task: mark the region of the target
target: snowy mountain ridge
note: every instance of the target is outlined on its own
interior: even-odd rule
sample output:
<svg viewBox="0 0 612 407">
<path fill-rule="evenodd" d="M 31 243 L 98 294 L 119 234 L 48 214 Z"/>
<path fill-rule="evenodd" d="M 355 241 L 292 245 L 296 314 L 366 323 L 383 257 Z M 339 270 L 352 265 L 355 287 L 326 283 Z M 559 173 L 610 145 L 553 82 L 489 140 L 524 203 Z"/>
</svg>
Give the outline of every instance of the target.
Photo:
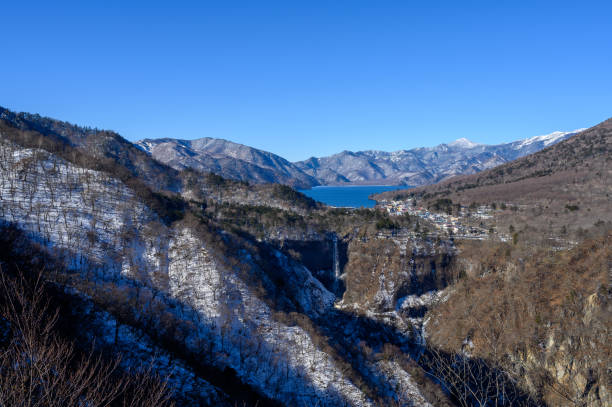
<svg viewBox="0 0 612 407">
<path fill-rule="evenodd" d="M 585 128 L 581 128 L 569 132 L 557 131 L 544 135 L 536 136 L 519 141 L 516 147 L 518 149 L 534 143 L 541 143 L 545 146 L 551 145 L 566 138 L 567 135 L 571 135 L 579 133 L 587 129 Z"/>
<path fill-rule="evenodd" d="M 299 188 L 305 188 L 320 185 L 363 184 L 393 184 L 417 186 L 431 184 L 456 175 L 472 174 L 535 152 L 574 135 L 584 129 L 570 132 L 558 132 L 498 145 L 489 145 L 472 142 L 466 138 L 460 138 L 447 144 L 388 152 L 380 150 L 368 150 L 355 152 L 346 150 L 332 156 L 319 158 L 313 157 L 307 160 L 292 163 L 277 155 L 223 139 L 204 138 L 193 140 L 165 139 L 144 139 L 135 144 L 156 159 L 178 170 L 189 168 L 215 173 L 227 178 L 257 183 L 280 183 Z"/>
<path fill-rule="evenodd" d="M 450 143 L 431 147 L 425 147 L 389 152 L 370 150 L 357 152 L 345 151 L 331 156 L 318 158 L 314 157 L 307 160 L 295 163 L 298 168 L 315 178 L 321 185 L 364 184 L 375 184 L 421 186 L 435 183 L 454 176 L 471 174 L 485 170 L 535 152 L 575 135 L 583 129 L 570 132 L 556 132 L 549 135 L 539 136 L 513 142 L 494 145 L 479 144 L 464 138 L 460 138 Z"/>
</svg>

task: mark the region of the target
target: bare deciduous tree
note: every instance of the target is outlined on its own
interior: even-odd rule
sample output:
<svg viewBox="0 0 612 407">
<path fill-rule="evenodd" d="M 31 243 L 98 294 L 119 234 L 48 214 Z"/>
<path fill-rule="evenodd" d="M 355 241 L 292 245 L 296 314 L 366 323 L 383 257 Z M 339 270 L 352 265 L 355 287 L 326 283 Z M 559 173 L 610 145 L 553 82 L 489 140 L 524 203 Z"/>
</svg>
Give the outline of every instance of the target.
<svg viewBox="0 0 612 407">
<path fill-rule="evenodd" d="M 169 392 L 166 381 L 160 379 L 153 374 L 151 367 L 126 373 L 119 369 L 119 358 L 109 362 L 101 356 L 96 356 L 93 351 L 85 354 L 76 350 L 74 344 L 64 339 L 56 333 L 59 311 L 50 309 L 41 272 L 36 279 L 30 281 L 22 276 L 10 278 L 0 269 L 0 282 L 3 292 L 0 316 L 3 320 L 4 343 L 0 345 L 0 406 L 48 407 L 73 406 L 120 406 L 129 407 L 170 405 Z"/>
</svg>

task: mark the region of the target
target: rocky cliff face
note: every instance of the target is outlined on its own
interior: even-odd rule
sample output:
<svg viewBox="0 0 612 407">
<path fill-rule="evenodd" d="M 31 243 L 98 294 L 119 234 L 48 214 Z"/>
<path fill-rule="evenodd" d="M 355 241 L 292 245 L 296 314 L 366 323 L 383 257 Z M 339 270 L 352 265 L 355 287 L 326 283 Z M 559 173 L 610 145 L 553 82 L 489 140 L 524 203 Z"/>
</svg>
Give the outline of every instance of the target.
<svg viewBox="0 0 612 407">
<path fill-rule="evenodd" d="M 538 399 L 538 403 L 553 406 L 569 406 L 578 405 L 600 407 L 610 404 L 611 399 L 608 374 L 610 347 L 608 343 L 611 313 L 609 279 L 609 269 L 611 254 L 609 243 L 612 236 L 608 234 L 585 242 L 569 251 L 526 250 L 502 244 L 473 245 L 463 243 L 459 249 L 462 253 L 456 263 L 457 271 L 464 277 L 450 288 L 446 301 L 436 304 L 427 314 L 426 332 L 430 344 L 446 351 L 467 355 L 473 360 L 482 359 L 508 373 L 522 389 Z"/>
</svg>

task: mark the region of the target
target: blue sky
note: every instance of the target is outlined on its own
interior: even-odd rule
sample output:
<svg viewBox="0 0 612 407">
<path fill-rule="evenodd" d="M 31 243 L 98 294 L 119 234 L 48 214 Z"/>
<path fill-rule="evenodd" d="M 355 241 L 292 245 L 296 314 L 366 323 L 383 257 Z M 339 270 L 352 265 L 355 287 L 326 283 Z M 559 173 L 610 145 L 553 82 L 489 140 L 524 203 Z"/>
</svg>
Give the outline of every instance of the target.
<svg viewBox="0 0 612 407">
<path fill-rule="evenodd" d="M 76 123 L 114 130 L 130 140 L 158 137 L 190 138 L 219 137 L 271 151 L 294 161 L 348 150 L 394 150 L 433 145 L 464 137 L 473 141 L 493 144 L 547 133 L 591 126 L 612 115 L 612 2 L 474 1 L 260 1 L 140 2 L 44 2 L 12 1 L 1 4 L 0 104 L 13 110 L 33 112 Z"/>
</svg>

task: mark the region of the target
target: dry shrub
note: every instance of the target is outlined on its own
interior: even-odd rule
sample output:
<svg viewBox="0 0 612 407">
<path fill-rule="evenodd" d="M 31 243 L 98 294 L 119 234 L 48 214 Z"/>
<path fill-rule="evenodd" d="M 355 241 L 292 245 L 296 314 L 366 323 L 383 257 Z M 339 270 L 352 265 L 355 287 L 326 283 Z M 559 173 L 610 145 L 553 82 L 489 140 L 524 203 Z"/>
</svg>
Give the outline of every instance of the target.
<svg viewBox="0 0 612 407">
<path fill-rule="evenodd" d="M 0 269 L 0 281 L 3 292 L 0 314 L 3 324 L 3 342 L 0 347 L 0 406 L 39 406 L 122 406 L 129 407 L 170 405 L 168 384 L 154 375 L 150 368 L 138 369 L 132 372 L 121 372 L 119 358 L 109 361 L 93 352 L 83 353 L 74 344 L 57 334 L 59 311 L 50 308 L 41 274 L 31 280 L 22 276 L 10 277 Z"/>
</svg>

